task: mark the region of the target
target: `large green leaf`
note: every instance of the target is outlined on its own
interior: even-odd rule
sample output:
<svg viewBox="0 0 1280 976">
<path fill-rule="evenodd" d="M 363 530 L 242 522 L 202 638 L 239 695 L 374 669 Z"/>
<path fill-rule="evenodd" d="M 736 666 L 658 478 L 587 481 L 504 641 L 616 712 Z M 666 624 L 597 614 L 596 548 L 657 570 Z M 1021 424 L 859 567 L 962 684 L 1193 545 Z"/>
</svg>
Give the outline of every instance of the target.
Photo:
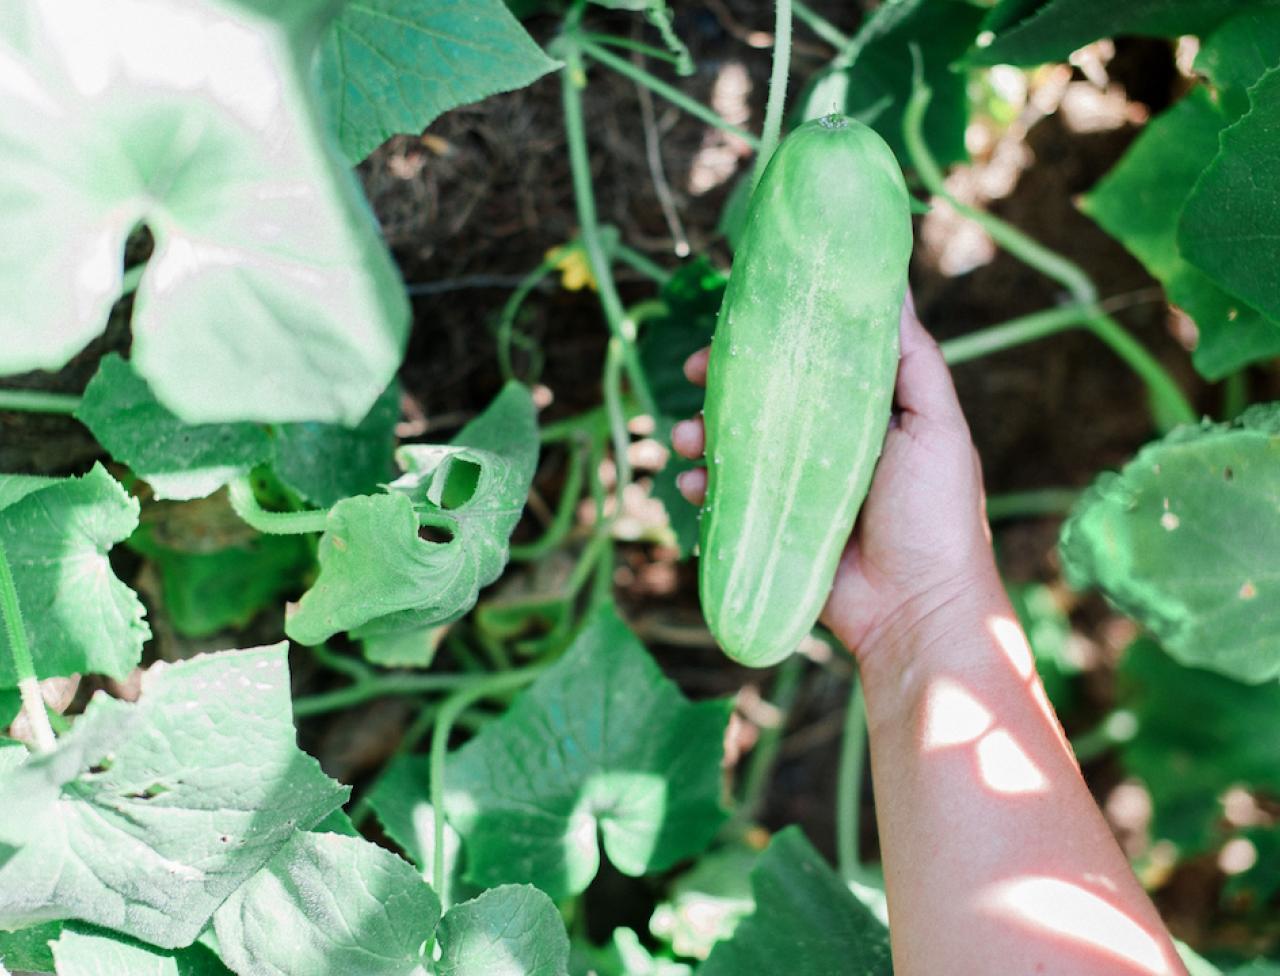
<svg viewBox="0 0 1280 976">
<path fill-rule="evenodd" d="M 321 420 L 354 424 L 364 416 L 399 364 L 410 318 L 406 296 L 352 175 L 330 145 L 311 77 L 319 14 L 333 5 L 327 0 L 288 5 L 201 0 L 19 0 L 0 33 L 0 163 L 5 173 L 0 198 L 0 373 L 59 367 L 102 330 L 122 287 L 122 254 L 126 237 L 139 222 L 148 225 L 156 244 L 134 299 L 132 360 L 163 403 L 188 422 Z"/>
<path fill-rule="evenodd" d="M 909 163 L 902 134 L 904 110 L 912 92 L 913 46 L 918 48 L 923 60 L 925 79 L 933 92 L 923 123 L 926 142 L 942 165 L 968 158 L 963 136 L 968 122 L 968 88 L 966 74 L 951 67 L 972 44 L 985 14 L 984 8 L 964 0 L 888 0 L 865 19 L 849 50 L 840 53 L 831 65 L 813 77 L 796 101 L 799 120 L 807 120 L 838 112 L 861 118 L 879 132 L 905 166 Z"/>
<path fill-rule="evenodd" d="M 265 864 L 299 830 L 312 825 L 343 802 L 348 790 L 326 777 L 315 761 L 297 749 L 292 721 L 285 646 L 205 655 L 174 665 L 156 665 L 146 673 L 137 705 L 98 694 L 52 753 L 32 756 L 25 764 L 0 776 L 0 843 L 18 850 L 0 869 L 0 929 L 60 918 L 83 919 L 167 948 L 190 944 L 226 897 Z"/>
<path fill-rule="evenodd" d="M 20 929 L 12 932 L 0 932 L 0 961 L 11 970 L 45 973 L 54 971 L 54 962 L 50 943 L 58 937 L 64 927 L 62 922 L 51 922 Z"/>
<path fill-rule="evenodd" d="M 1267 70 L 1280 64 L 1280 7 L 1247 6 L 1243 11 L 1227 20 L 1205 39 L 1195 61 L 1195 68 L 1209 78 L 1217 92 L 1219 105 L 1232 122 L 1249 109 L 1248 88 L 1255 84 Z"/>
<path fill-rule="evenodd" d="M 1060 549 L 1067 578 L 1077 587 L 1096 585 L 1113 603 L 1148 627 L 1176 659 L 1248 682 L 1263 682 L 1280 676 L 1280 572 L 1276 560 L 1280 538 L 1280 403 L 1253 407 L 1234 424 L 1181 428 L 1144 448 L 1119 474 L 1104 473 L 1082 498 L 1063 530 Z"/>
<path fill-rule="evenodd" d="M 974 51 L 970 58 L 972 63 L 983 65 L 1006 63 L 1025 65 L 1064 60 L 1076 49 L 1099 38 L 1127 35 L 1166 37 L 1205 33 L 1241 8 L 1241 0 L 1128 0 L 1120 4 L 1111 0 L 1048 0 L 1034 8 L 1025 0 L 1002 0 L 993 13 L 991 23 L 1001 27 L 989 44 Z M 1258 0 L 1257 6 L 1275 6 L 1274 0 Z"/>
<path fill-rule="evenodd" d="M 530 882 L 557 898 L 583 891 L 599 869 L 599 834 L 610 860 L 623 873 L 636 876 L 663 869 L 704 849 L 725 817 L 720 804 L 720 768 L 728 702 L 688 703 L 610 607 L 597 611 L 562 658 L 516 699 L 505 714 L 450 757 L 445 784 L 446 814 L 463 838 L 468 879 L 485 886 L 506 882 Z"/>
<path fill-rule="evenodd" d="M 86 476 L 61 480 L 0 475 L 0 540 L 7 552 L 38 676 L 43 677 L 90 672 L 122 677 L 139 662 L 143 642 L 150 636 L 142 605 L 132 591 L 113 574 L 107 555 L 109 548 L 128 537 L 138 523 L 139 504 L 97 464 Z M 17 682 L 7 636 L 0 629 L 0 687 L 15 687 Z"/>
<path fill-rule="evenodd" d="M 476 898 L 453 907 L 441 921 L 438 933 L 442 953 L 435 970 L 438 976 L 567 976 L 569 941 L 561 918 L 553 902 L 541 891 L 528 885 L 507 885 L 488 890 Z"/>
<path fill-rule="evenodd" d="M 538 450 L 535 409 L 526 388 L 511 382 L 480 417 L 468 424 L 449 445 L 409 445 L 396 454 L 406 473 L 390 486 L 390 493 L 345 499 L 331 509 L 319 549 L 320 575 L 285 624 L 289 636 L 305 645 L 318 643 L 341 631 L 360 629 L 358 636 L 419 628 L 453 619 L 473 607 L 480 589 L 498 577 L 506 564 L 509 536 L 521 514 L 536 465 Z M 420 521 L 449 536 L 448 542 L 419 538 Z"/>
<path fill-rule="evenodd" d="M 348 976 L 420 976 L 428 971 L 423 949 L 440 916 L 440 902 L 413 867 L 395 855 L 360 838 L 328 833 L 298 833 L 258 874 L 234 892 L 213 916 L 221 955 L 235 971 L 260 976 Z"/>
<path fill-rule="evenodd" d="M 1170 299 L 1188 312 L 1198 327 L 1199 341 L 1193 357 L 1198 370 L 1209 379 L 1218 379 L 1254 361 L 1280 355 L 1280 321 L 1269 320 L 1240 299 L 1224 291 L 1210 277 L 1186 261 L 1179 252 L 1177 238 L 1179 214 L 1197 179 L 1218 152 L 1218 137 L 1228 120 L 1206 89 L 1198 86 L 1170 109 L 1150 122 L 1122 159 L 1082 202 L 1082 209 L 1128 248 L 1164 286 Z"/>
<path fill-rule="evenodd" d="M 310 422 L 266 426 L 249 422 L 206 424 L 187 424 L 159 401 L 152 389 L 130 363 L 113 352 L 104 357 L 75 414 L 112 456 L 149 483 L 158 499 L 186 500 L 205 497 L 259 464 L 270 462 L 281 482 L 311 504 L 327 507 L 346 497 L 374 492 L 391 477 L 399 396 L 398 384 L 393 383 L 379 396 L 368 414 L 356 427 Z"/>
<path fill-rule="evenodd" d="M 427 756 L 402 755 L 392 758 L 367 794 L 368 802 L 387 836 L 402 849 L 426 877 L 433 873 L 435 844 L 435 813 L 429 801 L 429 760 Z M 453 893 L 463 890 L 461 874 L 461 840 L 453 827 L 446 822 L 444 826 L 445 869 Z"/>
<path fill-rule="evenodd" d="M 68 926 L 52 945 L 58 976 L 233 976 L 211 950 L 199 944 L 176 950 L 168 950 L 146 945 L 116 934 L 81 926 Z"/>
<path fill-rule="evenodd" d="M 346 155 L 357 163 L 390 136 L 402 132 L 418 133 L 445 111 L 498 93 L 522 87 L 558 66 L 535 44 L 501 0 L 469 0 L 464 5 L 452 0 L 349 0 L 329 30 L 319 61 L 319 74 L 328 103 L 329 114 Z"/>
<path fill-rule="evenodd" d="M 1221 149 L 1200 178 L 1183 211 L 1178 231 L 1178 244 L 1186 259 L 1231 293 L 1239 295 L 1271 320 L 1280 320 L 1280 233 L 1276 229 L 1280 211 L 1280 173 L 1274 165 L 1277 134 L 1280 130 L 1280 68 L 1272 68 L 1248 91 L 1252 108 L 1221 135 Z"/>
<path fill-rule="evenodd" d="M 697 976 L 738 976 L 746 972 L 759 976 L 789 976 L 800 972 L 807 976 L 888 976 L 892 971 L 887 929 L 850 892 L 795 826 L 776 835 L 751 874 L 756 908 L 754 914 L 739 923 L 731 939 L 716 945 Z"/>
<path fill-rule="evenodd" d="M 1223 838 L 1217 827 L 1222 812 L 1220 797 L 1233 785 L 1280 792 L 1280 682 L 1250 686 L 1202 669 L 1189 668 L 1175 661 L 1146 637 L 1135 642 L 1126 651 L 1120 667 L 1120 705 L 1132 712 L 1138 722 L 1135 736 L 1121 747 L 1120 757 L 1125 769 L 1145 783 L 1153 800 L 1153 837 L 1170 840 L 1189 853 L 1205 850 Z"/>
</svg>

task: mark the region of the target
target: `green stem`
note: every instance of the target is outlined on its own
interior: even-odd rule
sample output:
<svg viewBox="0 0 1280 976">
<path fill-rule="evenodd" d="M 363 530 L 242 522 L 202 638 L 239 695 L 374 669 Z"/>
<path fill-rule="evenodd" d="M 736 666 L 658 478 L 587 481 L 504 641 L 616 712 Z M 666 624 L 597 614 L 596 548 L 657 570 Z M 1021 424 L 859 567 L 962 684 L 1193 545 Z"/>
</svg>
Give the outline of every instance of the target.
<svg viewBox="0 0 1280 976">
<path fill-rule="evenodd" d="M 624 489 L 632 482 L 632 471 L 629 455 L 630 438 L 625 410 L 622 400 L 621 377 L 623 353 L 623 344 L 617 336 L 610 340 L 606 354 L 603 384 L 605 403 L 609 419 L 611 437 L 614 449 L 616 473 L 615 494 L 615 513 L 621 513 Z"/>
<path fill-rule="evenodd" d="M 533 543 L 510 546 L 510 559 L 518 561 L 536 561 L 559 546 L 568 536 L 572 529 L 577 505 L 582 493 L 587 446 L 580 442 L 572 448 L 569 457 L 569 463 L 556 511 L 545 533 Z"/>
<path fill-rule="evenodd" d="M 445 635 L 445 645 L 451 655 L 461 668 L 470 672 L 479 672 L 484 670 L 481 662 L 464 640 L 456 627 L 451 627 Z"/>
<path fill-rule="evenodd" d="M 955 365 L 999 352 L 1052 335 L 1070 328 L 1084 326 L 1094 310 L 1086 306 L 1073 305 L 1042 311 L 978 330 L 972 333 L 940 343 L 942 354 L 948 364 Z"/>
<path fill-rule="evenodd" d="M 1126 709 L 1117 709 L 1106 716 L 1097 726 L 1072 738 L 1071 745 L 1078 764 L 1083 764 L 1099 757 L 1117 746 L 1130 742 L 1138 730 L 1138 723 L 1133 713 Z"/>
<path fill-rule="evenodd" d="M 624 244 L 620 243 L 614 246 L 613 252 L 616 258 L 636 271 L 648 277 L 661 287 L 671 279 L 671 273 L 656 263 L 646 255 Z"/>
<path fill-rule="evenodd" d="M 337 672 L 357 681 L 365 680 L 374 676 L 378 673 L 362 661 L 337 653 L 323 643 L 310 648 L 311 655 L 316 662 L 327 669 Z"/>
<path fill-rule="evenodd" d="M 302 718 L 350 708 L 381 697 L 411 695 L 457 689 L 479 680 L 475 675 L 456 673 L 439 674 L 378 674 L 344 688 L 295 699 L 293 709 L 295 718 Z"/>
<path fill-rule="evenodd" d="M 44 391 L 3 389 L 0 393 L 0 411 L 10 411 L 68 415 L 74 415 L 81 403 L 82 398 L 74 395 L 53 393 Z"/>
<path fill-rule="evenodd" d="M 851 691 L 844 727 L 837 786 L 837 850 L 840 875 L 848 883 L 860 875 L 859 845 L 861 814 L 861 800 L 867 730 L 865 701 L 861 680 L 856 674 L 852 679 Z"/>
<path fill-rule="evenodd" d="M 769 90 L 761 137 L 752 177 L 752 188 L 758 184 L 780 139 L 783 119 L 790 62 L 792 22 L 791 0 L 775 0 L 775 40 Z"/>
<path fill-rule="evenodd" d="M 800 20 L 817 36 L 838 50 L 843 49 L 851 44 L 852 38 L 840 30 L 816 12 L 801 0 L 792 0 L 792 4 L 795 15 Z"/>
<path fill-rule="evenodd" d="M 1223 419 L 1228 421 L 1236 419 L 1247 408 L 1249 394 L 1246 371 L 1240 370 L 1225 377 L 1222 390 L 1222 407 Z"/>
<path fill-rule="evenodd" d="M 784 736 L 788 720 L 804 671 L 805 657 L 794 653 L 779 666 L 772 693 L 772 704 L 778 715 L 776 724 L 761 729 L 744 778 L 741 801 L 732 821 L 734 828 L 751 826 L 758 818 Z"/>
<path fill-rule="evenodd" d="M 444 860 L 445 850 L 445 772 L 449 737 L 454 723 L 469 706 L 480 699 L 505 693 L 520 688 L 532 681 L 546 668 L 546 664 L 538 664 L 517 670 L 507 671 L 480 679 L 471 679 L 471 684 L 456 691 L 441 706 L 434 723 L 430 753 L 430 800 L 433 810 L 434 834 L 433 885 L 444 911 L 450 904 Z"/>
<path fill-rule="evenodd" d="M 16 587 L 5 547 L 0 543 L 0 612 L 3 616 L 8 643 L 22 703 L 22 709 L 26 717 L 34 739 L 36 752 L 50 752 L 55 748 L 56 742 L 41 691 L 28 641 Z"/>
<path fill-rule="evenodd" d="M 569 39 L 568 49 L 578 48 L 599 63 L 645 87 L 660 97 L 711 126 L 726 132 L 742 140 L 755 150 L 759 148 L 760 140 L 752 133 L 723 119 L 711 109 L 699 103 L 672 86 L 628 61 L 615 55 L 583 35 L 579 34 Z"/>
<path fill-rule="evenodd" d="M 1157 360 L 1118 323 L 1097 307 L 1097 291 L 1091 279 L 1079 266 L 991 214 L 960 202 L 946 188 L 942 171 L 929 150 L 923 134 L 923 120 L 932 92 L 924 82 L 918 48 L 913 48 L 915 71 L 913 91 L 904 114 L 903 133 L 908 155 L 923 185 L 930 193 L 947 201 L 957 212 L 978 224 L 1004 249 L 1023 262 L 1064 286 L 1071 294 L 1075 312 L 1086 312 L 1083 322 L 1075 321 L 1069 309 L 1056 309 L 987 330 L 988 338 L 996 341 L 991 350 L 1016 344 L 1017 329 L 1013 334 L 994 332 L 1016 326 L 1027 333 L 1026 341 L 1078 324 L 1084 325 L 1125 361 L 1146 382 L 1158 426 L 1165 429 L 1178 423 L 1194 423 L 1199 417 L 1177 384 Z"/>
<path fill-rule="evenodd" d="M 634 344 L 636 327 L 626 313 L 616 287 L 601 236 L 593 189 L 586 139 L 580 85 L 586 84 L 580 48 L 568 38 L 561 46 L 566 66 L 561 73 L 563 110 L 571 168 L 572 181 L 582 242 L 596 283 L 607 322 L 614 338 L 620 343 L 629 381 L 643 412 L 656 417 L 657 411 Z"/>
<path fill-rule="evenodd" d="M 245 523 L 261 533 L 279 535 L 319 533 L 326 531 L 328 510 L 315 510 L 296 512 L 273 512 L 265 510 L 259 505 L 249 477 L 243 476 L 228 483 L 228 497 L 232 508 Z"/>
<path fill-rule="evenodd" d="M 1081 495 L 1080 490 L 1064 488 L 1051 488 L 991 495 L 986 499 L 987 517 L 990 522 L 1040 516 L 1067 515 Z"/>
<path fill-rule="evenodd" d="M 618 48 L 639 53 L 649 57 L 675 65 L 680 64 L 680 58 L 666 50 L 628 38 L 615 35 L 592 32 L 582 32 L 577 36 L 584 41 L 589 41 L 595 44 Z"/>
<path fill-rule="evenodd" d="M 493 671 L 508 671 L 512 669 L 513 663 L 505 645 L 498 639 L 478 628 L 475 632 L 476 639 L 483 653 L 488 659 Z"/>
<path fill-rule="evenodd" d="M 556 262 L 551 259 L 545 259 L 520 281 L 504 305 L 499 317 L 496 339 L 499 364 L 504 380 L 516 379 L 511 359 L 511 350 L 516 318 L 523 304 L 532 292 L 556 267 Z"/>
</svg>

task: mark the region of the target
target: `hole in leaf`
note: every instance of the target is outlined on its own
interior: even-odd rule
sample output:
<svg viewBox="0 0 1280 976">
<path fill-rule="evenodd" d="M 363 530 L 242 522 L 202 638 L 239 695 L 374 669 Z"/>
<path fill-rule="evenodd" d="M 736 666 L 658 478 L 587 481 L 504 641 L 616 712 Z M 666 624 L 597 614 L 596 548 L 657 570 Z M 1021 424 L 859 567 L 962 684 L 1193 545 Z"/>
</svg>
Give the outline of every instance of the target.
<svg viewBox="0 0 1280 976">
<path fill-rule="evenodd" d="M 440 495 L 442 508 L 449 510 L 458 508 L 470 501 L 477 487 L 481 471 L 480 464 L 461 458 L 452 458 L 447 461 L 447 466 L 444 472 L 445 482 L 444 487 Z"/>
<path fill-rule="evenodd" d="M 96 763 L 88 768 L 88 772 L 93 775 L 98 775 L 109 771 L 113 765 L 113 759 L 109 756 L 105 756 Z"/>
<path fill-rule="evenodd" d="M 424 524 L 419 527 L 418 533 L 419 538 L 425 541 L 438 544 L 447 544 L 453 541 L 454 536 L 452 531 L 447 527 L 440 525 L 434 525 Z"/>
<path fill-rule="evenodd" d="M 154 783 L 143 790 L 125 794 L 126 797 L 130 799 L 149 800 L 168 792 L 169 788 L 161 783 Z"/>
</svg>

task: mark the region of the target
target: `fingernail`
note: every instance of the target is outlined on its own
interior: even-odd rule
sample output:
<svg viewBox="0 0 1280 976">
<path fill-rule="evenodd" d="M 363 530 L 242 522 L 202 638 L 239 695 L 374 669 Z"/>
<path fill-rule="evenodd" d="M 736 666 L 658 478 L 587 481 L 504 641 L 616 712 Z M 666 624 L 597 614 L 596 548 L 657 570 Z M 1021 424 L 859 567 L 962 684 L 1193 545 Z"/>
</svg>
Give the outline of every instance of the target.
<svg viewBox="0 0 1280 976">
<path fill-rule="evenodd" d="M 683 420 L 676 423 L 672 429 L 672 441 L 674 442 L 683 438 L 687 432 L 688 428 L 692 422 L 688 420 Z"/>
<path fill-rule="evenodd" d="M 688 481 L 694 472 L 690 471 L 685 471 L 678 474 L 676 478 L 676 485 L 678 489 L 683 492 L 687 487 Z"/>
</svg>

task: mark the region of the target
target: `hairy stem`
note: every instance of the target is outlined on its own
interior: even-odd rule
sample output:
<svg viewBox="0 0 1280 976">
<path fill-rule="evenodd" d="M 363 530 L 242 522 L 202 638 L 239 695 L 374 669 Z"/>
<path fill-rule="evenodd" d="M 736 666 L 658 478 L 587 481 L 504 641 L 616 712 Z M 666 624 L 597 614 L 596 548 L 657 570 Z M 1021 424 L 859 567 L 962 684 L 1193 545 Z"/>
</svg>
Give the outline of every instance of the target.
<svg viewBox="0 0 1280 976">
<path fill-rule="evenodd" d="M 732 823 L 738 827 L 746 827 L 754 823 L 760 812 L 764 797 L 770 782 L 791 710 L 794 704 L 804 670 L 805 657 L 794 653 L 779 666 L 772 691 L 772 705 L 778 715 L 776 723 L 760 730 L 744 779 L 741 799 Z"/>
<path fill-rule="evenodd" d="M 533 543 L 510 546 L 510 559 L 518 561 L 536 561 L 560 545 L 568 536 L 573 526 L 577 503 L 582 495 L 587 448 L 585 443 L 579 442 L 571 448 L 564 482 L 556 511 L 545 533 Z"/>
<path fill-rule="evenodd" d="M 478 681 L 476 675 L 457 673 L 433 674 L 394 674 L 377 674 L 355 682 L 348 687 L 295 699 L 293 708 L 295 719 L 351 708 L 380 697 L 411 695 L 456 689 Z"/>
<path fill-rule="evenodd" d="M 33 735 L 36 752 L 49 752 L 55 748 L 56 741 L 41 692 L 30 649 L 16 589 L 5 547 L 0 543 L 0 612 L 3 616 L 6 635 L 25 715 Z"/>
<path fill-rule="evenodd" d="M 1061 488 L 1042 489 L 991 495 L 986 500 L 987 517 L 990 522 L 1032 517 L 1067 515 L 1081 495 L 1079 489 Z"/>
<path fill-rule="evenodd" d="M 277 535 L 323 533 L 327 526 L 328 510 L 313 510 L 297 512 L 274 512 L 263 509 L 258 503 L 249 477 L 243 475 L 228 484 L 228 498 L 232 508 L 243 521 L 261 533 Z"/>
<path fill-rule="evenodd" d="M 775 39 L 769 89 L 761 139 L 752 176 L 752 188 L 758 184 L 780 139 L 790 63 L 792 20 L 791 0 L 775 0 Z"/>
<path fill-rule="evenodd" d="M 867 731 L 865 702 L 861 680 L 854 674 L 844 726 L 837 785 L 837 850 L 840 875 L 848 883 L 860 875 L 859 845 L 861 814 L 861 799 Z"/>
<path fill-rule="evenodd" d="M 966 335 L 944 341 L 939 344 L 944 358 L 948 364 L 956 365 L 1022 345 L 1074 327 L 1084 327 L 1095 310 L 1087 306 L 1073 304 L 1060 308 L 1045 310 L 982 329 Z"/>
<path fill-rule="evenodd" d="M 851 38 L 811 8 L 802 0 L 792 0 L 792 4 L 796 18 L 802 21 L 817 36 L 838 50 L 846 48 L 851 42 Z"/>
<path fill-rule="evenodd" d="M 32 390 L 2 389 L 0 393 L 0 411 L 9 411 L 69 415 L 74 415 L 83 400 L 80 396 Z"/>
</svg>

